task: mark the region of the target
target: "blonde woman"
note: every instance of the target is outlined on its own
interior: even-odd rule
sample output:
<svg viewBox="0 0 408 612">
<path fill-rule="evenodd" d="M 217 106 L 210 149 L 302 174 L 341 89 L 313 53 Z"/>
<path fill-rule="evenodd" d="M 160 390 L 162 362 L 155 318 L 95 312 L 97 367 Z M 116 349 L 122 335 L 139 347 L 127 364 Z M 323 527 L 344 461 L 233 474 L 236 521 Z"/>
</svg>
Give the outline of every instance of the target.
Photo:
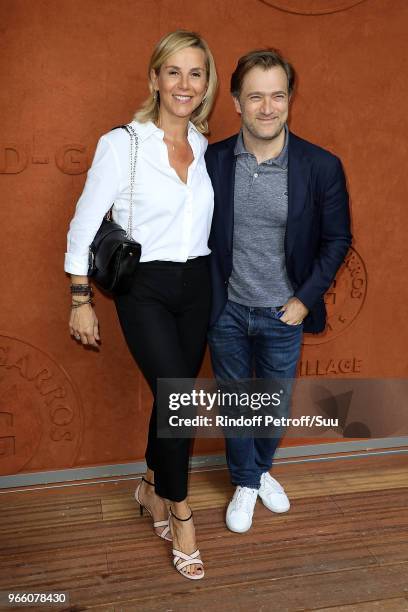
<svg viewBox="0 0 408 612">
<path fill-rule="evenodd" d="M 217 78 L 213 57 L 205 41 L 195 33 L 179 30 L 169 34 L 160 40 L 153 52 L 148 70 L 150 95 L 131 123 L 138 135 L 139 144 L 136 169 L 132 236 L 142 247 L 141 259 L 129 293 L 115 297 L 117 313 L 128 347 L 149 385 L 155 399 L 151 416 L 146 453 L 147 473 L 134 493 L 142 512 L 144 507 L 153 518 L 155 534 L 173 542 L 174 568 L 190 580 L 204 577 L 204 568 L 197 548 L 192 514 L 186 499 L 190 439 L 158 439 L 156 397 L 158 378 L 194 378 L 198 374 L 204 351 L 210 304 L 210 285 L 208 269 L 208 242 L 213 210 L 213 191 L 205 166 L 207 120 L 216 94 Z M 91 290 L 87 279 L 88 249 L 105 214 L 114 202 L 112 218 L 126 229 L 129 211 L 129 137 L 125 130 L 114 129 L 101 137 L 68 233 L 65 271 L 71 274 L 72 309 L 69 324 L 70 332 L 77 341 L 85 345 L 98 346 L 99 337 L 98 320 L 91 302 Z"/>
</svg>

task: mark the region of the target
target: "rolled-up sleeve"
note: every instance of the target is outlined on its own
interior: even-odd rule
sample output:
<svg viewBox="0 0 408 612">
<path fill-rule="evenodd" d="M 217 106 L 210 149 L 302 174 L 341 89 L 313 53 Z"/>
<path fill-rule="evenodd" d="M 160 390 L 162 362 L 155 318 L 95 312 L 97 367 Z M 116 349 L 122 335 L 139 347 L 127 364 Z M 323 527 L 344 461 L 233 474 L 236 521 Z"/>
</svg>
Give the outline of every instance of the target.
<svg viewBox="0 0 408 612">
<path fill-rule="evenodd" d="M 106 137 L 102 136 L 98 142 L 92 164 L 88 172 L 83 191 L 77 203 L 75 213 L 70 223 L 67 239 L 67 251 L 65 255 L 64 270 L 71 274 L 86 276 L 88 272 L 88 259 L 89 247 L 106 213 L 112 205 L 120 191 L 121 171 L 119 160 L 113 146 Z"/>
</svg>

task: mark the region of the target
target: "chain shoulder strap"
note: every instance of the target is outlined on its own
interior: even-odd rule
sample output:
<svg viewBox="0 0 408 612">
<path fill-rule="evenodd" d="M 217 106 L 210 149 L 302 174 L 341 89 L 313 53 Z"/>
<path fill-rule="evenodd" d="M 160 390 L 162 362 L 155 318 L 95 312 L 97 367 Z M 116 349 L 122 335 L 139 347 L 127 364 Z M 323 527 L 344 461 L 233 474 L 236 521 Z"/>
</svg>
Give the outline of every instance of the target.
<svg viewBox="0 0 408 612">
<path fill-rule="evenodd" d="M 133 210 L 134 188 L 135 179 L 136 166 L 138 151 L 139 142 L 137 133 L 134 128 L 131 124 L 125 124 L 125 128 L 129 134 L 130 138 L 130 199 L 129 214 L 127 230 L 127 235 L 128 239 L 132 239 Z"/>
</svg>

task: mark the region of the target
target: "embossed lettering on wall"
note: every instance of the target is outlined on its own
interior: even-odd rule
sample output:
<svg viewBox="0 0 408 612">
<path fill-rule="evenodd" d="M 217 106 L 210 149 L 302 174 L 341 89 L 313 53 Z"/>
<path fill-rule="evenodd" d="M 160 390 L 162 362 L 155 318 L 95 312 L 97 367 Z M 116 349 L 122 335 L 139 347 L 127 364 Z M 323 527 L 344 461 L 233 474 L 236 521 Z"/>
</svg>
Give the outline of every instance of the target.
<svg viewBox="0 0 408 612">
<path fill-rule="evenodd" d="M 20 145 L 16 143 L 8 143 L 0 145 L 0 173 L 9 174 L 16 174 L 21 172 L 28 166 L 28 153 L 27 149 L 24 145 Z"/>
<path fill-rule="evenodd" d="M 303 342 L 307 345 L 314 344 L 319 344 L 330 341 L 345 331 L 357 317 L 363 306 L 367 292 L 367 274 L 365 265 L 361 257 L 354 248 L 351 248 L 332 285 L 327 292 L 325 296 L 325 301 L 327 312 L 327 324 L 326 329 L 323 333 L 315 335 L 311 334 L 305 334 Z"/>
<path fill-rule="evenodd" d="M 28 167 L 30 163 L 39 165 L 50 164 L 50 159 L 48 153 L 31 153 L 30 148 L 26 145 L 14 143 L 4 143 L 0 145 L 0 174 L 15 174 L 20 173 Z M 73 175 L 80 174 L 87 172 L 89 165 L 86 146 L 78 143 L 73 143 L 60 146 L 56 151 L 54 155 L 55 164 L 58 169 L 65 174 Z"/>
<path fill-rule="evenodd" d="M 86 154 L 86 147 L 80 144 L 69 144 L 61 147 L 56 153 L 55 158 L 57 167 L 64 173 L 69 174 L 80 174 L 86 172 L 88 169 L 88 164 Z"/>
<path fill-rule="evenodd" d="M 299 376 L 309 376 L 313 377 L 318 376 L 349 375 L 360 374 L 362 370 L 362 360 L 355 357 L 349 358 L 339 358 L 311 359 L 301 359 L 299 366 Z"/>
<path fill-rule="evenodd" d="M 17 473 L 25 469 L 56 469 L 73 465 L 80 446 L 82 427 L 82 412 L 78 396 L 66 372 L 46 353 L 30 344 L 13 337 L 0 336 L 0 474 L 4 475 Z"/>
</svg>

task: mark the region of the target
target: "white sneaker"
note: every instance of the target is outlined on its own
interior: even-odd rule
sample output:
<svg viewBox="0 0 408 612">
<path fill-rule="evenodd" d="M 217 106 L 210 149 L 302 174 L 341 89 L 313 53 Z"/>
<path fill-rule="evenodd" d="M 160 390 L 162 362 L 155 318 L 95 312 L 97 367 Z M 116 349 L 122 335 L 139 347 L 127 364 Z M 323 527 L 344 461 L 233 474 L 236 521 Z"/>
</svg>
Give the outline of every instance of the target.
<svg viewBox="0 0 408 612">
<path fill-rule="evenodd" d="M 287 512 L 290 507 L 290 502 L 283 488 L 278 481 L 271 477 L 268 472 L 264 472 L 261 476 L 261 484 L 258 493 L 266 507 L 273 512 L 280 513 Z"/>
<path fill-rule="evenodd" d="M 226 525 L 231 531 L 241 533 L 245 532 L 252 526 L 252 519 L 258 493 L 257 489 L 247 487 L 237 486 L 234 494 L 228 506 L 226 514 Z"/>
</svg>

